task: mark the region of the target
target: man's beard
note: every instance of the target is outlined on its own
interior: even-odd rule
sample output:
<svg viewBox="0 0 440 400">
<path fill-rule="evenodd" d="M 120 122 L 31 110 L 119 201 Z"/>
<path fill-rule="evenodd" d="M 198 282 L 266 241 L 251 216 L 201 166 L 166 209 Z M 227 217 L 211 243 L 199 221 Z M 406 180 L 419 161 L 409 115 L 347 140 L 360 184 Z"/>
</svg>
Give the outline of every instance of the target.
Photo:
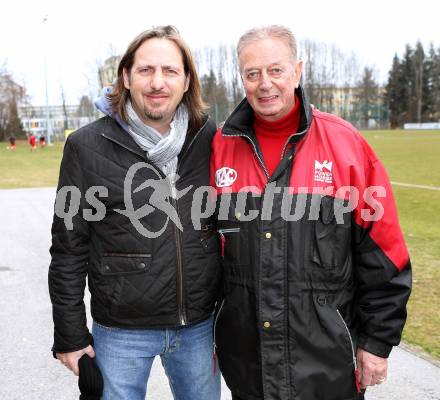
<svg viewBox="0 0 440 400">
<path fill-rule="evenodd" d="M 165 114 L 163 113 L 153 113 L 148 110 L 145 110 L 144 108 L 144 114 L 146 118 L 152 121 L 158 121 L 162 120 L 165 116 Z"/>
<path fill-rule="evenodd" d="M 155 121 L 159 121 L 165 118 L 166 116 L 166 112 L 156 111 L 154 109 L 148 108 L 144 106 L 143 110 L 144 114 L 144 115 L 148 120 Z"/>
</svg>

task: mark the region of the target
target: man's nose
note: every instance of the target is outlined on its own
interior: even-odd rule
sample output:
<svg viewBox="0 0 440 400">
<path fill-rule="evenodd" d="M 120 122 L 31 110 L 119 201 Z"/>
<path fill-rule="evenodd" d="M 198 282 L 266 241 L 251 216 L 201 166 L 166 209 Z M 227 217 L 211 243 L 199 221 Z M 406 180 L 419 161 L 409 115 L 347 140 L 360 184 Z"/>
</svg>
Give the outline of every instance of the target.
<svg viewBox="0 0 440 400">
<path fill-rule="evenodd" d="M 271 78 L 270 77 L 267 73 L 266 71 L 262 71 L 260 79 L 260 83 L 259 86 L 261 90 L 270 90 L 272 86 Z"/>
<path fill-rule="evenodd" d="M 155 71 L 151 79 L 150 85 L 153 90 L 158 91 L 164 88 L 164 78 L 161 70 L 159 69 Z"/>
</svg>

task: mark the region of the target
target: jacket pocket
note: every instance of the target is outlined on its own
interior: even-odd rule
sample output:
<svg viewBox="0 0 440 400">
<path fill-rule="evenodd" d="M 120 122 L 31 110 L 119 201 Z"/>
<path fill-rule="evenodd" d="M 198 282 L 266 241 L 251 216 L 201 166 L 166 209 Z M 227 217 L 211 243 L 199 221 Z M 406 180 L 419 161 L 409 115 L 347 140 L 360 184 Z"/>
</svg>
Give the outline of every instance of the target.
<svg viewBox="0 0 440 400">
<path fill-rule="evenodd" d="M 136 254 L 114 253 L 104 253 L 101 262 L 101 274 L 108 276 L 118 276 L 147 273 L 151 266 L 151 254 Z"/>
<path fill-rule="evenodd" d="M 234 285 L 221 304 L 215 322 L 214 331 L 215 346 L 221 372 L 232 392 L 243 394 L 243 398 L 260 398 L 263 391 L 261 377 L 261 364 L 258 324 L 254 311 L 256 307 L 254 294 L 242 287 Z"/>
<path fill-rule="evenodd" d="M 227 227 L 218 229 L 218 233 L 220 238 L 221 250 L 221 255 L 224 265 L 234 265 L 239 266 L 248 264 L 247 251 L 247 245 L 244 240 L 241 240 L 241 238 L 244 233 L 240 227 Z"/>
<path fill-rule="evenodd" d="M 99 286 L 103 292 L 107 306 L 111 315 L 116 316 L 132 317 L 138 315 L 137 306 L 142 296 L 141 286 L 151 267 L 152 258 L 151 254 L 106 253 L 104 253 L 101 260 L 100 269 L 103 279 L 102 285 Z"/>
<path fill-rule="evenodd" d="M 351 244 L 351 213 L 339 214 L 337 210 L 335 214 L 335 204 L 339 207 L 343 206 L 343 201 L 325 195 L 321 200 L 318 220 L 314 221 L 313 228 L 314 232 L 313 236 L 311 253 L 313 262 L 328 270 L 343 267 L 349 255 Z M 338 221 L 335 215 L 338 214 Z"/>
<path fill-rule="evenodd" d="M 357 364 L 355 352 L 356 345 L 353 341 L 351 331 L 338 309 L 331 304 L 331 296 L 325 293 L 316 293 L 312 293 L 314 306 L 316 313 L 317 320 L 312 322 L 313 330 L 304 340 L 309 341 L 312 336 L 314 339 L 314 349 L 315 353 L 312 356 L 316 363 L 314 367 L 316 373 L 315 377 L 301 373 L 303 379 L 302 383 L 306 386 L 319 377 L 320 385 L 311 389 L 314 393 L 314 398 L 323 398 L 331 400 L 354 398 L 358 390 L 357 381 Z M 315 317 L 311 315 L 313 321 Z"/>
<path fill-rule="evenodd" d="M 347 335 L 348 340 L 351 346 L 352 355 L 354 371 L 354 380 L 357 392 L 360 393 L 361 389 L 360 390 L 359 372 L 357 364 L 357 360 L 356 356 L 355 347 L 350 330 L 349 330 L 348 326 L 345 321 L 340 312 L 339 309 L 336 309 L 337 314 L 343 325 Z"/>
</svg>

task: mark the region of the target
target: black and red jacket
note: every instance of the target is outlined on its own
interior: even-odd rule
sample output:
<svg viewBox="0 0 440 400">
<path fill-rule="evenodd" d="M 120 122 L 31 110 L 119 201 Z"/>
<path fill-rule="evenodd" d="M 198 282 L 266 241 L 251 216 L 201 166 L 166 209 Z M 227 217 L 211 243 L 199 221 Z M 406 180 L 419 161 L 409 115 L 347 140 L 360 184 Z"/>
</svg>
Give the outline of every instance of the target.
<svg viewBox="0 0 440 400">
<path fill-rule="evenodd" d="M 248 102 L 242 101 L 215 136 L 212 144 L 211 181 L 217 192 L 218 231 L 222 239 L 224 295 L 216 320 L 216 344 L 222 373 L 233 394 L 245 400 L 347 400 L 356 398 L 358 389 L 355 377 L 357 347 L 386 358 L 393 347 L 399 343 L 406 316 L 406 305 L 411 289 L 411 268 L 408 254 L 400 228 L 390 183 L 383 166 L 365 140 L 351 125 L 337 117 L 310 108 L 301 87 L 296 91 L 301 103 L 301 122 L 299 131 L 288 139 L 279 164 L 272 176 L 268 176 L 253 129 L 254 113 Z"/>
</svg>

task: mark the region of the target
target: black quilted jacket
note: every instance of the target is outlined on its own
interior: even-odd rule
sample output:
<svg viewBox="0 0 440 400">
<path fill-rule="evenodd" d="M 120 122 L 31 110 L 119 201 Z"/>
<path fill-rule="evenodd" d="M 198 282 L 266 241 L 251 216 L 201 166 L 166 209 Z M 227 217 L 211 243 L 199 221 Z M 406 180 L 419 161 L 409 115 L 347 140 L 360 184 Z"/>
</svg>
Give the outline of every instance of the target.
<svg viewBox="0 0 440 400">
<path fill-rule="evenodd" d="M 191 219 L 191 206 L 195 189 L 209 184 L 209 167 L 210 147 L 216 124 L 208 119 L 197 133 L 188 133 L 180 155 L 177 173 L 180 177 L 174 186 L 165 181 L 162 172 L 148 164 L 145 154 L 125 131 L 111 117 L 104 117 L 70 135 L 65 145 L 59 180 L 57 201 L 52 229 L 51 263 L 49 269 L 49 289 L 53 307 L 54 333 L 53 352 L 68 352 L 84 348 L 93 341 L 86 325 L 85 305 L 83 299 L 87 275 L 91 299 L 91 312 L 94 320 L 106 326 L 127 328 L 164 328 L 196 323 L 208 317 L 213 311 L 219 281 L 218 244 L 208 220 L 203 220 L 196 230 Z M 162 189 L 169 189 L 165 206 L 154 207 L 154 184 L 162 181 Z M 183 231 L 171 219 L 169 210 L 176 210 Z M 61 218 L 65 214 L 74 214 L 69 225 L 69 218 Z M 171 195 L 173 191 L 184 193 L 181 197 Z M 143 183 L 144 189 L 136 190 Z M 104 186 L 99 189 L 93 186 Z"/>
</svg>

